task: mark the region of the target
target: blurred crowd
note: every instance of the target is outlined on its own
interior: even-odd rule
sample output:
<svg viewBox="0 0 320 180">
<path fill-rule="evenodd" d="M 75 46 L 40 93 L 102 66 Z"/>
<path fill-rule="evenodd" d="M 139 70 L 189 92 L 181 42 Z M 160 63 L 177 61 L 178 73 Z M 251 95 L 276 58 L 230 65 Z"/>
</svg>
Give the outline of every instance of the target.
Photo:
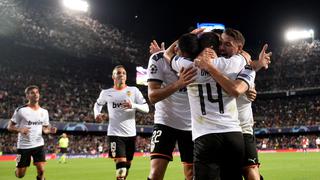
<svg viewBox="0 0 320 180">
<path fill-rule="evenodd" d="M 61 7 L 59 3 L 47 1 L 30 2 L 26 1 L 10 0 L 4 0 L 0 2 L 0 31 L 4 35 L 14 37 L 17 43 L 22 44 L 41 49 L 48 47 L 59 49 L 70 53 L 75 54 L 79 57 L 85 57 L 90 55 L 109 58 L 113 63 L 132 62 L 143 64 L 146 57 L 146 53 L 149 49 L 143 48 L 145 44 L 130 33 L 120 29 L 110 24 L 100 22 L 92 17 L 87 13 L 78 13 L 70 11 Z"/>
<path fill-rule="evenodd" d="M 148 59 L 148 43 L 137 39 L 133 35 L 107 23 L 101 23 L 87 14 L 79 13 L 72 13 L 55 6 L 45 6 L 40 3 L 34 6 L 26 5 L 27 1 L 9 0 L 1 0 L 0 5 L 0 47 L 2 51 L 0 61 L 0 119 L 10 119 L 16 107 L 23 105 L 25 101 L 23 90 L 27 86 L 33 83 L 41 87 L 41 105 L 49 111 L 50 119 L 54 121 L 67 122 L 67 121 L 96 123 L 93 117 L 93 106 L 101 90 L 112 86 L 111 72 L 113 67 L 121 63 L 128 67 L 128 85 L 135 85 L 135 66 L 140 65 L 146 66 Z M 267 71 L 261 71 L 257 74 L 256 87 L 258 92 L 273 92 L 293 90 L 299 90 L 320 88 L 320 40 L 313 40 L 309 42 L 305 41 L 290 43 L 276 50 L 272 58 L 272 63 Z M 278 128 L 305 125 L 309 126 L 320 125 L 320 95 L 280 97 L 269 99 L 260 99 L 258 94 L 258 98 L 253 104 L 254 115 L 256 122 L 255 128 L 274 127 Z M 154 106 L 150 104 L 151 111 L 147 115 L 138 113 L 136 117 L 138 125 L 153 125 Z M 147 87 L 139 86 L 145 97 L 147 100 Z"/>
<path fill-rule="evenodd" d="M 88 154 L 107 153 L 108 149 L 107 137 L 104 135 L 93 135 L 89 134 L 81 135 L 80 134 L 76 135 L 68 134 L 69 142 L 68 152 L 72 154 Z M 4 132 L 0 132 L 0 151 L 4 154 L 15 154 L 16 150 L 17 134 L 8 133 L 3 131 Z M 57 153 L 59 148 L 58 147 L 58 141 L 61 135 L 44 135 L 45 146 L 46 153 Z M 136 152 L 150 152 L 150 137 L 140 136 L 138 135 L 136 139 Z"/>
<path fill-rule="evenodd" d="M 320 79 L 317 77 L 320 77 L 320 40 L 314 40 L 311 42 L 302 41 L 288 44 L 284 47 L 273 53 L 272 59 L 272 63 L 267 71 L 262 70 L 257 73 L 256 82 L 256 88 L 260 91 L 271 91 L 290 90 L 295 89 L 316 88 L 320 88 Z"/>
<path fill-rule="evenodd" d="M 105 59 L 96 59 L 80 58 L 68 55 L 55 50 L 46 51 L 18 45 L 0 45 L 3 50 L 0 60 L 0 118 L 7 119 L 11 118 L 15 108 L 24 104 L 25 100 L 23 91 L 26 86 L 32 84 L 40 85 L 42 98 L 41 105 L 49 110 L 51 120 L 63 122 L 71 121 L 76 122 L 95 122 L 93 115 L 93 106 L 101 90 L 112 86 L 111 71 L 115 65 Z M 255 128 L 299 126 L 302 125 L 320 125 L 320 95 L 300 96 L 293 96 L 265 99 L 258 96 L 257 100 L 253 104 L 254 115 L 256 122 Z M 137 113 L 137 124 L 142 125 L 153 125 L 154 106 L 150 104 L 151 111 L 147 115 L 143 114 Z M 128 84 L 135 85 L 135 64 L 126 64 L 129 69 Z M 300 75 L 293 82 L 297 82 L 297 85 L 313 78 L 313 74 L 306 74 L 305 77 L 299 79 Z M 139 87 L 147 100 L 147 89 L 144 85 Z M 267 83 L 274 84 L 278 84 L 282 78 L 267 81 Z M 309 68 L 319 67 L 317 63 Z M 264 90 L 257 86 L 257 90 L 261 92 Z M 312 83 L 313 88 L 320 84 Z M 291 70 L 283 71 L 290 74 Z M 263 76 L 263 73 L 258 75 L 258 77 Z M 258 79 L 257 84 L 262 81 Z M 309 87 L 307 82 L 305 88 Z M 314 78 L 315 81 L 320 78 Z M 14 46 L 14 54 L 12 50 Z"/>
<path fill-rule="evenodd" d="M 320 95 L 313 95 L 311 96 L 293 96 L 281 98 L 271 99 L 257 99 L 253 104 L 253 111 L 255 122 L 255 127 L 258 128 L 272 128 L 270 127 L 277 128 L 285 127 L 302 126 L 320 126 Z"/>
<path fill-rule="evenodd" d="M 257 148 L 261 150 L 278 150 L 283 149 L 281 150 L 290 149 L 302 149 L 303 147 L 303 139 L 307 139 L 307 147 L 310 148 L 319 148 L 319 141 L 317 144 L 317 138 L 318 140 L 319 136 L 312 134 L 314 135 L 284 135 L 272 136 L 261 138 L 257 138 Z"/>
<path fill-rule="evenodd" d="M 319 134 L 313 134 L 309 135 L 275 135 L 264 137 L 257 137 L 257 148 L 261 150 L 298 149 L 302 149 L 302 143 L 304 138 L 308 139 L 308 148 L 320 148 L 319 141 L 317 145 L 317 139 L 320 140 Z M 68 152 L 71 154 L 89 154 L 108 153 L 108 148 L 107 137 L 104 135 L 76 134 L 68 134 L 69 142 Z M 0 134 L 0 151 L 4 154 L 16 154 L 16 148 L 17 134 L 14 134 L 2 131 Z M 58 141 L 61 135 L 44 135 L 46 153 L 58 153 Z M 143 152 L 147 153 L 150 152 L 150 136 L 144 136 L 138 135 L 136 138 L 136 152 Z M 177 151 L 178 147 L 174 150 Z"/>
</svg>

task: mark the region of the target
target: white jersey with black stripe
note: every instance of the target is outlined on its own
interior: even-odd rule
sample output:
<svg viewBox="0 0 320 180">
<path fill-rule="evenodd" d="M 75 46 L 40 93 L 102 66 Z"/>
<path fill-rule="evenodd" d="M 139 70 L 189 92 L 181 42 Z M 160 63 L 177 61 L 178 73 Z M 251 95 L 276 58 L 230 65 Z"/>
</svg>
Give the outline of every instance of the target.
<svg viewBox="0 0 320 180">
<path fill-rule="evenodd" d="M 16 127 L 20 128 L 24 127 L 29 128 L 30 132 L 29 134 L 25 135 L 21 133 L 18 133 L 18 137 L 17 148 L 20 149 L 28 149 L 41 146 L 44 145 L 44 140 L 42 136 L 42 130 L 43 126 L 48 126 L 49 124 L 49 117 L 48 112 L 47 110 L 40 107 L 39 109 L 35 110 L 26 105 L 16 109 L 11 120 L 12 122 L 16 124 Z"/>
<path fill-rule="evenodd" d="M 154 123 L 158 124 L 162 124 L 177 129 L 182 130 L 186 130 L 191 131 L 191 118 L 190 107 L 186 90 L 186 87 L 174 93 L 165 99 L 160 101 L 155 104 L 155 108 Z M 151 55 L 149 60 L 147 74 L 148 72 L 148 81 L 156 81 L 161 83 L 162 87 L 164 87 L 169 84 L 176 82 L 178 79 L 177 72 L 173 71 L 168 62 L 164 59 L 163 55 L 163 51 Z"/>
<path fill-rule="evenodd" d="M 136 136 L 136 128 L 135 117 L 136 109 L 123 109 L 121 106 L 123 102 L 130 100 L 136 104 L 145 104 L 146 102 L 141 92 L 137 87 L 132 86 L 128 86 L 120 90 L 117 90 L 113 88 L 105 89 L 107 90 L 102 90 L 97 100 L 97 104 L 101 106 L 105 105 L 107 103 L 108 114 L 109 118 L 108 130 L 107 135 L 112 136 L 131 137 Z"/>
<path fill-rule="evenodd" d="M 247 96 L 244 94 L 242 94 L 236 99 L 237 105 L 238 110 L 239 114 L 240 125 L 242 129 L 242 133 L 246 134 L 250 134 L 253 135 L 253 128 L 254 122 L 252 108 L 252 104 L 250 100 L 248 100 Z M 255 73 L 253 79 L 249 84 L 250 88 L 254 88 Z M 241 79 L 241 74 L 239 74 L 239 78 Z M 244 69 L 243 71 L 245 71 Z"/>
<path fill-rule="evenodd" d="M 202 70 L 198 69 L 196 80 L 195 82 L 188 85 L 187 90 L 191 107 L 192 127 L 193 140 L 204 135 L 213 133 L 236 132 L 241 132 L 240 123 L 238 117 L 238 112 L 235 98 L 227 94 L 211 76 L 210 74 Z M 213 65 L 220 71 L 230 79 L 235 80 L 246 64 L 245 59 L 241 56 L 235 55 L 228 59 L 220 57 L 213 60 Z M 187 67 L 193 66 L 193 62 L 190 61 L 176 55 L 171 61 L 171 65 L 174 70 L 179 71 L 182 67 L 186 68 Z M 246 78 L 244 73 L 241 77 L 243 81 L 250 81 L 250 74 Z"/>
</svg>

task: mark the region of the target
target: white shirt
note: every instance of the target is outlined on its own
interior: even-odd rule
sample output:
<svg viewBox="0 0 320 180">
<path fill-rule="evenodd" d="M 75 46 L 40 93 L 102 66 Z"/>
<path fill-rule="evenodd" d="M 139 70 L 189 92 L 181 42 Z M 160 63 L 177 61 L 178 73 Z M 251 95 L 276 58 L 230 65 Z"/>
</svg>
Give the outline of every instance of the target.
<svg viewBox="0 0 320 180">
<path fill-rule="evenodd" d="M 250 134 L 253 135 L 253 128 L 254 122 L 252 108 L 252 103 L 247 97 L 245 94 L 242 94 L 236 99 L 237 105 L 238 110 L 239 114 L 240 125 L 242 129 L 242 133 L 246 134 Z M 255 77 L 254 76 L 253 81 L 250 81 L 249 87 L 252 88 L 254 87 L 254 81 Z M 240 77 L 239 77 L 240 79 L 242 78 Z"/>
<path fill-rule="evenodd" d="M 128 86 L 121 90 L 117 90 L 113 88 L 105 89 L 107 90 L 102 90 L 96 103 L 101 107 L 107 103 L 108 114 L 109 118 L 108 130 L 107 135 L 110 136 L 116 136 L 129 137 L 136 136 L 136 130 L 135 115 L 136 109 L 126 109 L 126 110 L 121 107 L 122 103 L 129 100 L 136 104 L 145 104 L 146 102 L 142 94 L 138 88 L 132 86 Z M 95 109 L 95 116 L 100 113 L 101 109 Z"/>
<path fill-rule="evenodd" d="M 39 109 L 35 110 L 26 105 L 16 109 L 11 120 L 13 122 L 16 124 L 17 128 L 21 128 L 23 127 L 30 128 L 30 131 L 28 135 L 25 135 L 21 133 L 18 133 L 18 137 L 17 148 L 20 149 L 28 149 L 36 147 L 43 146 L 44 144 L 44 140 L 42 136 L 42 130 L 43 126 L 48 126 L 49 124 L 49 117 L 48 112 L 47 110 L 40 107 Z"/>
<path fill-rule="evenodd" d="M 240 123 L 238 117 L 238 112 L 235 98 L 224 92 L 218 83 L 212 78 L 210 74 L 200 69 L 198 69 L 195 83 L 188 84 L 187 90 L 191 107 L 192 127 L 192 132 L 193 140 L 204 135 L 214 133 L 237 132 L 241 132 Z M 245 59 L 241 56 L 235 55 L 228 59 L 221 57 L 217 58 L 213 61 L 213 65 L 220 71 L 229 78 L 235 80 L 239 76 L 239 72 L 243 69 L 246 64 Z M 187 68 L 188 67 L 193 66 L 193 62 L 190 61 L 176 55 L 171 62 L 171 66 L 175 71 L 179 71 L 183 67 Z M 243 74 L 240 78 L 249 84 L 253 79 L 251 74 Z"/>
<path fill-rule="evenodd" d="M 168 97 L 160 101 L 155 104 L 155 108 L 154 123 L 157 124 L 161 124 L 177 129 L 182 130 L 186 130 L 191 131 L 191 118 L 190 107 L 187 93 L 185 89 L 181 89 Z M 148 76 L 148 81 L 156 81 L 161 82 L 163 87 L 176 81 L 179 79 L 175 71 L 172 70 L 168 62 L 164 59 L 163 55 L 163 51 L 161 51 L 152 55 L 149 60 L 147 72 Z"/>
</svg>

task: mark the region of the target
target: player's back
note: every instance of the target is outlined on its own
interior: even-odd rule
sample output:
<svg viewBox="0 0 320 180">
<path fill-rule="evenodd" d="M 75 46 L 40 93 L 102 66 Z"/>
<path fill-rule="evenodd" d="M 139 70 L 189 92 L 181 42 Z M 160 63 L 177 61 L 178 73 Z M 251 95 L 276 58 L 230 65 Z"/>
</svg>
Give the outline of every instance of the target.
<svg viewBox="0 0 320 180">
<path fill-rule="evenodd" d="M 187 92 L 185 87 L 174 93 L 168 97 L 160 101 L 155 104 L 155 116 L 154 122 L 158 124 L 163 124 L 177 129 L 184 130 L 191 130 L 191 118 L 190 109 Z M 149 60 L 148 67 L 148 81 L 157 81 L 162 83 L 162 86 L 166 86 L 177 81 L 179 77 L 178 77 L 176 72 L 172 70 L 168 62 L 164 59 L 163 55 L 163 51 L 161 51 L 152 55 Z"/>
<path fill-rule="evenodd" d="M 239 124 L 237 107 L 235 98 L 227 94 L 221 87 L 211 76 L 208 72 L 198 69 L 197 74 L 196 81 L 188 86 L 188 94 L 191 107 L 193 131 L 193 139 L 203 135 L 211 133 L 234 132 L 242 132 Z M 246 63 L 243 57 L 236 55 L 228 59 L 224 58 L 217 58 L 213 61 L 213 65 L 220 71 L 230 79 L 235 80 L 238 74 L 244 67 Z M 182 67 L 188 67 L 193 65 L 193 62 L 186 60 L 182 58 L 182 60 L 177 57 L 173 59 L 172 64 L 173 69 L 178 70 Z"/>
</svg>

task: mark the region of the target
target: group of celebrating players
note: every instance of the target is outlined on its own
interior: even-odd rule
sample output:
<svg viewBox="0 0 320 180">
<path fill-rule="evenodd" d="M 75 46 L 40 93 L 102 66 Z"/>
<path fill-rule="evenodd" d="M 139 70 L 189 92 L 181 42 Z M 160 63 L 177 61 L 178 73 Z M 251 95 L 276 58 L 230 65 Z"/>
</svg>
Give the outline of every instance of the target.
<svg viewBox="0 0 320 180">
<path fill-rule="evenodd" d="M 239 30 L 228 28 L 223 31 L 216 31 L 204 32 L 204 29 L 196 29 L 189 33 L 184 34 L 166 49 L 163 42 L 160 47 L 156 41 L 152 41 L 150 45 L 150 57 L 148 65 L 148 98 L 151 103 L 155 104 L 154 127 L 151 141 L 150 160 L 150 170 L 147 180 L 163 180 L 169 161 L 173 160 L 172 154 L 177 142 L 184 169 L 184 175 L 186 180 L 221 180 L 239 180 L 243 177 L 248 180 L 256 180 L 263 179 L 258 170 L 259 164 L 253 129 L 253 117 L 251 105 L 256 96 L 254 84 L 256 72 L 262 68 L 268 69 L 272 52 L 266 52 L 267 44 L 262 49 L 257 60 L 253 61 L 248 53 L 243 50 L 245 39 Z M 125 66 L 119 65 L 113 69 L 112 76 L 114 83 L 112 88 L 102 90 L 94 106 L 94 116 L 97 121 L 108 121 L 108 129 L 109 157 L 113 159 L 116 165 L 116 180 L 123 180 L 127 178 L 135 150 L 135 138 L 136 134 L 135 115 L 136 110 L 147 114 L 149 110 L 147 102 L 138 88 L 133 86 L 126 86 L 127 74 Z M 17 166 L 15 173 L 17 177 L 22 178 L 30 164 L 31 155 L 37 170 L 37 180 L 44 180 L 44 167 L 45 157 L 42 133 L 56 133 L 57 129 L 49 126 L 49 118 L 48 111 L 40 107 L 39 102 L 40 95 L 38 86 L 27 86 L 25 91 L 28 103 L 21 107 L 17 108 L 8 126 L 9 131 L 19 133 L 18 138 Z M 102 107 L 107 104 L 108 113 L 102 113 Z"/>
</svg>

